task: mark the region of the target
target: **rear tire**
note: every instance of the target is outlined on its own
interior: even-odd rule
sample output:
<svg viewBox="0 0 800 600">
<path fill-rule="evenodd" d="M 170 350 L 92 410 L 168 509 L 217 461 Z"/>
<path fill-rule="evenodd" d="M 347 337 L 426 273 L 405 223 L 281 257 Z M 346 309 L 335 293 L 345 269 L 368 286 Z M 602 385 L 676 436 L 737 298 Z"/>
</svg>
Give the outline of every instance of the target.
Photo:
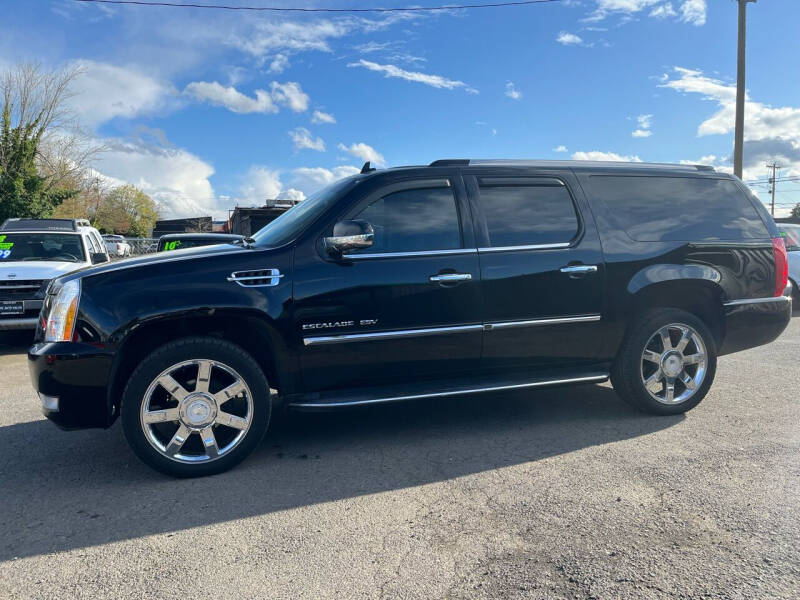
<svg viewBox="0 0 800 600">
<path fill-rule="evenodd" d="M 121 416 L 125 436 L 135 454 L 150 467 L 174 477 L 192 477 L 210 475 L 226 471 L 240 462 L 259 445 L 268 427 L 271 414 L 270 389 L 263 372 L 256 361 L 240 347 L 227 341 L 209 337 L 189 337 L 168 343 L 148 355 L 131 375 L 122 397 Z"/>
<path fill-rule="evenodd" d="M 652 414 L 671 415 L 683 413 L 697 406 L 707 393 L 715 376 L 717 356 L 716 342 L 708 327 L 695 315 L 679 309 L 661 308 L 648 311 L 636 319 L 625 336 L 612 369 L 611 378 L 615 390 L 622 399 L 636 408 Z"/>
</svg>

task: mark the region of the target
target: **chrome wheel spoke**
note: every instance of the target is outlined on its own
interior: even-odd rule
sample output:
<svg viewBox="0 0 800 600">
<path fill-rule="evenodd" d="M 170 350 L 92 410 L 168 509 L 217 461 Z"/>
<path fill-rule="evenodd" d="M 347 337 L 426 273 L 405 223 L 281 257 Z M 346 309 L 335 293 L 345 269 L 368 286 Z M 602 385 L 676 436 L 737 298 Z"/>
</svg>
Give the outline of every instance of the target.
<svg viewBox="0 0 800 600">
<path fill-rule="evenodd" d="M 673 348 L 670 337 L 669 333 L 669 329 L 670 328 L 666 327 L 662 329 L 658 332 L 662 343 L 664 353 L 665 352 Z"/>
<path fill-rule="evenodd" d="M 167 422 L 174 422 L 179 420 L 179 410 L 177 407 L 168 409 L 152 411 L 146 411 L 143 416 L 143 420 L 145 424 L 151 424 Z"/>
<path fill-rule="evenodd" d="M 688 328 L 682 330 L 682 334 L 680 339 L 678 343 L 675 348 L 678 352 L 683 353 L 685 349 L 692 337 L 692 332 Z"/>
<path fill-rule="evenodd" d="M 674 401 L 675 388 L 675 384 L 673 379 L 667 379 L 665 383 L 665 401 L 671 403 Z"/>
<path fill-rule="evenodd" d="M 696 390 L 696 385 L 693 378 L 685 371 L 683 371 L 680 376 L 680 379 L 688 390 Z"/>
<path fill-rule="evenodd" d="M 237 379 L 235 382 L 222 390 L 213 395 L 219 406 L 220 406 L 232 398 L 238 396 L 247 389 L 246 388 L 245 384 L 241 379 Z"/>
<path fill-rule="evenodd" d="M 683 361 L 684 365 L 700 364 L 704 362 L 706 357 L 701 353 L 697 353 L 692 355 L 684 356 Z"/>
<path fill-rule="evenodd" d="M 219 450 L 212 426 L 209 426 L 201 430 L 200 434 L 206 453 L 209 458 L 214 458 L 219 455 Z"/>
<path fill-rule="evenodd" d="M 173 457 L 178 454 L 189 436 L 191 432 L 185 425 L 181 424 L 165 448 L 165 452 L 169 455 Z"/>
<path fill-rule="evenodd" d="M 158 378 L 158 383 L 174 398 L 180 402 L 189 394 L 170 374 L 165 374 Z"/>
<path fill-rule="evenodd" d="M 654 384 L 661 380 L 663 376 L 663 371 L 659 368 L 651 375 L 644 382 L 646 387 Z"/>
<path fill-rule="evenodd" d="M 199 361 L 198 368 L 197 379 L 195 387 L 195 392 L 207 392 L 209 389 L 210 378 L 212 365 L 211 361 L 203 360 Z"/>
<path fill-rule="evenodd" d="M 643 360 L 659 364 L 661 360 L 661 356 L 659 353 L 646 349 L 645 350 L 643 356 Z"/>
<path fill-rule="evenodd" d="M 219 410 L 221 411 L 217 415 L 216 422 L 218 425 L 222 425 L 241 430 L 245 429 L 249 423 L 247 419 Z"/>
</svg>

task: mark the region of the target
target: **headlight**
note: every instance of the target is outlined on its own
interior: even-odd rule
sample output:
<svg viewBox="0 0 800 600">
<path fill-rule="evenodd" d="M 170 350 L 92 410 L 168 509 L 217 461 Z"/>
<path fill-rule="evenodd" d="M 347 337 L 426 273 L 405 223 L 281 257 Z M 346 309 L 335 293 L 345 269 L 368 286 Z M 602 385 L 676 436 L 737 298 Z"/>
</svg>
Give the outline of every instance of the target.
<svg viewBox="0 0 800 600">
<path fill-rule="evenodd" d="M 47 319 L 45 334 L 45 342 L 71 341 L 73 336 L 77 314 L 80 294 L 80 280 L 72 280 L 63 285 L 53 300 Z"/>
</svg>

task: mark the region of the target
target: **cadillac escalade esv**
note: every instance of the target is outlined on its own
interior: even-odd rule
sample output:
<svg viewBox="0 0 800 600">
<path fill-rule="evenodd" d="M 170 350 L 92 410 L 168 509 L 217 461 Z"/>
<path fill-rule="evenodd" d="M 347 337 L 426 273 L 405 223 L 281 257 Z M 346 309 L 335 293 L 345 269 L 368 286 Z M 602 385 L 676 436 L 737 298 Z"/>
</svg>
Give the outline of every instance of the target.
<svg viewBox="0 0 800 600">
<path fill-rule="evenodd" d="M 439 160 L 428 166 L 363 170 L 313 195 L 251 237 L 231 244 L 182 250 L 89 268 L 58 278 L 49 286 L 28 363 L 45 415 L 63 428 L 110 427 L 119 415 L 132 450 L 148 465 L 176 477 L 218 473 L 240 462 L 262 440 L 276 406 L 302 410 L 322 410 L 358 405 L 560 385 L 611 382 L 621 398 L 642 410 L 663 415 L 685 412 L 698 404 L 711 387 L 719 356 L 773 341 L 787 326 L 791 313 L 785 246 L 771 217 L 738 179 L 703 166 L 539 161 Z"/>
</svg>

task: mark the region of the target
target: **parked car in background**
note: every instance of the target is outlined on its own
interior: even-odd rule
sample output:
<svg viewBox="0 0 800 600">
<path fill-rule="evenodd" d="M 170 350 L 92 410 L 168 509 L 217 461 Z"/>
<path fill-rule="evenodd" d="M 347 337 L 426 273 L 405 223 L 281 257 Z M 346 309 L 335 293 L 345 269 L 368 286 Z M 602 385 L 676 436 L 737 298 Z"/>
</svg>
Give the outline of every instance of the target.
<svg viewBox="0 0 800 600">
<path fill-rule="evenodd" d="M 792 294 L 794 301 L 794 306 L 795 310 L 800 310 L 800 283 L 800 225 L 783 223 L 779 223 L 778 227 L 787 249 L 789 266 L 788 271 L 789 279 L 792 285 Z"/>
<path fill-rule="evenodd" d="M 63 428 L 109 427 L 120 414 L 125 435 L 134 452 L 150 466 L 175 476 L 209 475 L 231 468 L 257 447 L 267 429 L 274 406 L 317 411 L 414 399 L 432 401 L 449 396 L 611 381 L 617 394 L 636 408 L 658 415 L 676 415 L 697 406 L 713 384 L 718 357 L 773 341 L 790 322 L 792 299 L 786 296 L 787 258 L 784 243 L 770 215 L 739 179 L 705 166 L 597 162 L 439 160 L 428 166 L 370 169 L 336 182 L 290 210 L 241 243 L 137 258 L 60 277 L 50 288 L 27 363 L 45 415 Z"/>
<path fill-rule="evenodd" d="M 131 255 L 132 250 L 131 246 L 122 235 L 106 234 L 102 236 L 107 249 L 110 255 L 117 257 L 127 257 Z"/>
<path fill-rule="evenodd" d="M 242 240 L 244 236 L 231 234 L 213 233 L 184 233 L 180 234 L 169 234 L 161 236 L 158 243 L 157 252 L 161 252 L 219 244 L 226 244 Z"/>
<path fill-rule="evenodd" d="M 98 231 L 85 220 L 50 219 L 8 219 L 0 227 L 0 330 L 35 329 L 47 286 L 53 278 L 91 265 L 109 261 L 108 253 Z"/>
</svg>

